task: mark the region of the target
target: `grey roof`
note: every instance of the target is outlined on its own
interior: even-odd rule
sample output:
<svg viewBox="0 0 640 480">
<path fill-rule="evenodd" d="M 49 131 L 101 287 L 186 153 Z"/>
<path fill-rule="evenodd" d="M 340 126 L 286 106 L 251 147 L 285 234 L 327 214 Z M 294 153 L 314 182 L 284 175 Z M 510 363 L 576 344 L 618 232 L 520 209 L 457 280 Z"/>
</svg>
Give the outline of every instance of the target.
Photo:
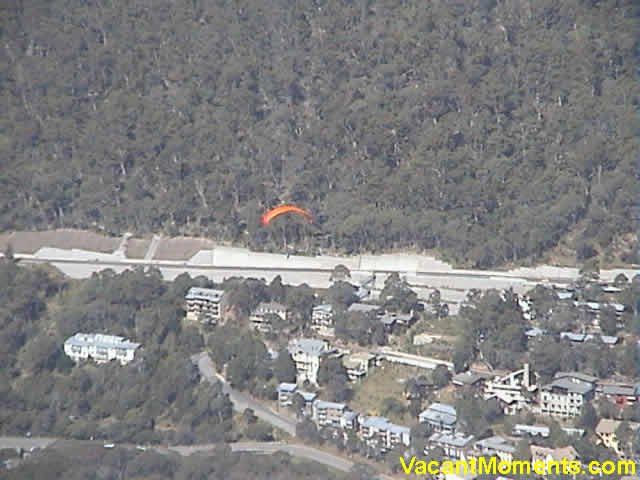
<svg viewBox="0 0 640 480">
<path fill-rule="evenodd" d="M 279 391 L 282 392 L 288 392 L 290 393 L 296 391 L 297 387 L 298 386 L 294 383 L 288 383 L 284 382 L 279 384 Z"/>
<path fill-rule="evenodd" d="M 618 338 L 617 336 L 613 336 L 601 335 L 600 337 L 603 343 L 612 345 L 617 343 L 618 342 Z"/>
<path fill-rule="evenodd" d="M 544 335 L 547 333 L 546 330 L 541 329 L 537 327 L 534 327 L 530 329 L 524 332 L 527 337 L 535 337 Z"/>
<path fill-rule="evenodd" d="M 436 432 L 429 437 L 429 441 L 436 443 L 454 447 L 463 448 L 467 446 L 473 439 L 473 435 L 468 435 L 461 433 Z"/>
<path fill-rule="evenodd" d="M 410 433 L 410 428 L 408 427 L 390 423 L 389 426 L 389 431 L 395 434 L 403 435 L 409 435 Z"/>
<path fill-rule="evenodd" d="M 580 380 L 568 378 L 565 377 L 563 378 L 556 379 L 552 382 L 542 387 L 544 390 L 549 391 L 555 389 L 560 389 L 568 391 L 566 392 L 576 393 L 584 395 L 591 391 L 594 388 L 592 383 Z"/>
<path fill-rule="evenodd" d="M 598 378 L 590 375 L 585 374 L 578 372 L 558 372 L 554 375 L 554 379 L 565 378 L 574 378 L 585 382 L 594 383 L 598 381 Z"/>
<path fill-rule="evenodd" d="M 566 332 L 561 332 L 560 337 L 564 339 L 567 339 L 574 342 L 584 342 L 584 341 L 592 339 L 594 337 L 591 335 L 584 334 L 580 333 Z"/>
<path fill-rule="evenodd" d="M 539 435 L 545 437 L 549 436 L 550 432 L 550 428 L 547 426 L 542 426 L 519 424 L 514 425 L 514 432 L 521 432 L 528 433 L 532 435 Z"/>
<path fill-rule="evenodd" d="M 354 303 L 349 306 L 348 311 L 349 312 L 359 312 L 366 313 L 380 310 L 382 308 L 378 305 L 374 305 L 361 303 Z"/>
<path fill-rule="evenodd" d="M 454 384 L 463 385 L 472 385 L 484 378 L 483 376 L 477 373 L 469 371 L 465 371 L 467 372 L 460 373 L 452 377 L 452 381 Z"/>
<path fill-rule="evenodd" d="M 312 311 L 315 312 L 332 313 L 333 308 L 331 304 L 321 304 L 323 305 L 318 305 L 314 307 L 313 307 Z"/>
<path fill-rule="evenodd" d="M 497 450 L 510 453 L 514 453 L 516 449 L 514 445 L 504 438 L 499 436 L 493 436 L 478 441 L 474 444 L 477 448 L 484 449 Z"/>
<path fill-rule="evenodd" d="M 381 316 L 380 320 L 383 324 L 389 326 L 395 324 L 397 320 L 397 317 L 389 315 L 386 315 L 382 317 Z"/>
<path fill-rule="evenodd" d="M 198 300 L 219 301 L 222 297 L 225 291 L 220 290 L 205 288 L 195 287 L 191 287 L 188 292 L 186 296 L 187 300 Z"/>
<path fill-rule="evenodd" d="M 362 418 L 360 422 L 361 426 L 368 428 L 373 428 L 380 431 L 389 431 L 396 434 L 409 434 L 411 430 L 407 427 L 401 426 L 390 422 L 387 418 L 383 417 L 371 416 L 367 416 Z"/>
<path fill-rule="evenodd" d="M 113 348 L 136 349 L 142 344 L 131 342 L 120 336 L 107 335 L 103 334 L 97 334 L 77 333 L 73 336 L 68 338 L 64 343 L 73 346 L 87 347 L 94 346 L 100 348 Z"/>
<path fill-rule="evenodd" d="M 318 394 L 314 392 L 310 392 L 299 390 L 297 393 L 301 395 L 305 401 L 306 402 L 310 402 L 314 401 Z"/>
<path fill-rule="evenodd" d="M 633 385 L 613 384 L 601 384 L 600 387 L 605 395 L 623 395 L 632 396 L 638 394 L 637 387 Z"/>
<path fill-rule="evenodd" d="M 343 410 L 347 408 L 345 404 L 343 403 L 339 403 L 331 402 L 320 400 L 316 400 L 314 403 L 315 408 L 318 409 L 326 409 Z"/>
<path fill-rule="evenodd" d="M 345 420 L 346 421 L 351 421 L 357 418 L 358 417 L 358 413 L 357 412 L 347 411 L 343 413 L 343 417 Z"/>
<path fill-rule="evenodd" d="M 457 414 L 455 408 L 449 405 L 438 403 L 433 403 L 419 415 L 421 420 L 425 420 L 430 423 L 452 425 L 456 423 L 457 419 Z"/>
<path fill-rule="evenodd" d="M 618 287 L 608 285 L 603 287 L 602 288 L 603 292 L 608 293 L 617 293 L 622 291 L 622 289 Z"/>
<path fill-rule="evenodd" d="M 318 356 L 328 352 L 327 342 L 321 340 L 309 338 L 300 338 L 290 342 L 288 348 L 290 353 L 301 351 L 309 355 L 313 355 Z"/>
<path fill-rule="evenodd" d="M 571 341 L 576 342 L 583 342 L 595 340 L 595 336 L 591 334 L 587 334 L 568 332 L 561 332 L 560 335 L 561 338 L 565 338 Z M 606 344 L 612 345 L 617 343 L 619 337 L 613 336 L 600 335 L 599 337 L 602 342 Z"/>
</svg>

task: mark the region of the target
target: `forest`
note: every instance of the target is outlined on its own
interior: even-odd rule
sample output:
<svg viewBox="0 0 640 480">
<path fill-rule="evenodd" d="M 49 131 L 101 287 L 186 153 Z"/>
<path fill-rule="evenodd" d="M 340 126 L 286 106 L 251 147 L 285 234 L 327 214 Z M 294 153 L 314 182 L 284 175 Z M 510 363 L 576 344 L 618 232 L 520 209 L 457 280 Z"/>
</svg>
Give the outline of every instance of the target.
<svg viewBox="0 0 640 480">
<path fill-rule="evenodd" d="M 264 250 L 282 250 L 286 242 L 305 252 L 329 249 L 340 252 L 374 251 L 395 248 L 435 251 L 451 261 L 480 268 L 547 259 L 559 245 L 576 261 L 597 256 L 608 262 L 633 262 L 635 204 L 639 194 L 637 143 L 638 97 L 636 35 L 640 29 L 639 4 L 632 0 L 507 0 L 401 0 L 190 1 L 12 0 L 0 6 L 0 31 L 4 61 L 0 63 L 4 113 L 0 118 L 0 231 L 77 227 L 118 235 L 124 232 L 200 235 Z M 258 221 L 264 210 L 284 202 L 297 203 L 314 213 L 313 227 L 288 217 L 262 228 Z"/>
<path fill-rule="evenodd" d="M 234 439 L 231 403 L 219 385 L 200 381 L 200 374 L 188 355 L 202 351 L 204 345 L 202 336 L 196 327 L 181 325 L 183 294 L 193 281 L 166 284 L 156 272 L 128 272 L 118 276 L 108 270 L 82 282 L 66 280 L 48 270 L 23 268 L 3 259 L 0 263 L 0 354 L 0 433 L 7 435 L 23 435 L 30 431 L 33 435 L 86 439 L 92 438 L 123 442 L 156 443 L 161 441 L 177 443 L 210 442 Z M 143 349 L 136 361 L 124 366 L 115 364 L 97 365 L 89 363 L 77 366 L 61 351 L 64 340 L 78 331 L 118 334 L 142 343 Z"/>
<path fill-rule="evenodd" d="M 68 480 L 99 478 L 103 480 L 161 480 L 165 479 L 182 480 L 208 479 L 231 480 L 245 480 L 249 478 L 259 480 L 276 480 L 294 478 L 305 480 L 360 480 L 366 478 L 358 475 L 358 469 L 352 474 L 340 476 L 315 463 L 295 460 L 285 454 L 266 456 L 232 453 L 229 447 L 220 446 L 206 456 L 181 457 L 175 454 L 165 455 L 150 451 L 143 452 L 121 448 L 111 450 L 103 449 L 101 445 L 89 444 L 82 444 L 78 442 L 63 442 L 27 460 L 16 469 L 8 472 L 0 470 L 0 480 L 42 480 L 54 478 L 64 478 Z"/>
</svg>

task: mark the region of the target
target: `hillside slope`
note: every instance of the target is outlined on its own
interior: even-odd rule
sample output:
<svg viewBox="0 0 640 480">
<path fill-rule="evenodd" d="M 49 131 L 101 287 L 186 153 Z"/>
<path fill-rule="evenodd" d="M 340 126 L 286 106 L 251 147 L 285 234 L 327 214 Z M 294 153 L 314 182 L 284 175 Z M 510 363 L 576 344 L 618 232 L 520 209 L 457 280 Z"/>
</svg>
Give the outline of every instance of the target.
<svg viewBox="0 0 640 480">
<path fill-rule="evenodd" d="M 315 244 L 349 251 L 400 248 L 437 249 L 453 260 L 483 267 L 541 257 L 570 232 L 581 258 L 607 251 L 621 235 L 632 231 L 633 204 L 638 195 L 637 99 L 640 89 L 634 77 L 634 39 L 640 23 L 634 0 L 618 1 L 448 1 L 302 0 L 242 1 L 96 0 L 12 1 L 0 7 L 3 60 L 0 64 L 5 113 L 0 118 L 0 230 L 68 227 L 101 229 L 116 234 L 126 231 L 197 234 L 265 248 L 292 242 L 309 249 Z M 283 201 L 300 203 L 316 215 L 315 229 L 289 217 L 263 229 L 257 220 L 264 209 Z"/>
</svg>

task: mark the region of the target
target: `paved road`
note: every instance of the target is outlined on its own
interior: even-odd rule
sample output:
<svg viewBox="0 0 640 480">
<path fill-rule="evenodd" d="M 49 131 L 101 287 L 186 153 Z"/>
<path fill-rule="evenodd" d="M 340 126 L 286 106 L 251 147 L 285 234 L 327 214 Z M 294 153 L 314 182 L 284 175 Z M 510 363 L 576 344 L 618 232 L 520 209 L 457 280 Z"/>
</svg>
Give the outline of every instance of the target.
<svg viewBox="0 0 640 480">
<path fill-rule="evenodd" d="M 15 449 L 21 448 L 28 451 L 31 448 L 45 448 L 59 439 L 51 437 L 37 437 L 33 438 L 19 437 L 12 436 L 14 437 L 0 437 L 0 449 L 16 448 Z"/>
<path fill-rule="evenodd" d="M 228 394 L 235 410 L 242 412 L 247 408 L 252 409 L 258 418 L 284 431 L 295 437 L 296 425 L 295 420 L 279 414 L 268 408 L 244 394 L 232 389 L 223 377 L 217 374 L 212 361 L 208 354 L 204 353 L 193 356 L 192 358 L 198 365 L 201 375 L 209 381 L 214 381 L 219 380 L 222 384 L 224 393 Z"/>
</svg>

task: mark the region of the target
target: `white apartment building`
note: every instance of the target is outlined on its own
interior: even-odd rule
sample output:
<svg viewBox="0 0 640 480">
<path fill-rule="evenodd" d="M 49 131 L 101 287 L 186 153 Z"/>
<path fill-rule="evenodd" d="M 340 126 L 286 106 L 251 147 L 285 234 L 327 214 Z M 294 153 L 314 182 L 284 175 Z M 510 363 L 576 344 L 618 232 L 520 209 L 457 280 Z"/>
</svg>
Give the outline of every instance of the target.
<svg viewBox="0 0 640 480">
<path fill-rule="evenodd" d="M 392 449 L 397 445 L 402 444 L 406 446 L 410 446 L 410 428 L 392 423 L 386 417 L 362 416 L 359 420 L 359 437 L 366 443 L 371 446 L 376 446 L 382 450 L 387 451 Z"/>
<path fill-rule="evenodd" d="M 594 384 L 574 376 L 560 376 L 556 375 L 554 381 L 542 387 L 540 393 L 539 405 L 540 413 L 552 416 L 567 418 L 576 417 L 581 414 L 583 405 L 592 399 L 594 395 Z"/>
<path fill-rule="evenodd" d="M 334 337 L 335 333 L 333 313 L 333 309 L 331 304 L 324 304 L 313 307 L 312 311 L 311 328 L 313 331 L 319 335 L 327 337 Z"/>
<path fill-rule="evenodd" d="M 312 420 L 319 426 L 329 426 L 338 428 L 341 427 L 343 416 L 348 411 L 348 407 L 343 403 L 330 402 L 321 400 L 314 400 L 312 407 Z"/>
<path fill-rule="evenodd" d="M 122 337 L 118 336 L 99 334 L 76 333 L 75 335 L 67 339 L 64 344 L 64 353 L 76 362 L 83 360 L 93 360 L 99 363 L 104 363 L 113 360 L 117 360 L 123 365 L 131 362 L 134 358 L 136 350 L 140 347 L 140 344 L 131 342 Z"/>
<path fill-rule="evenodd" d="M 293 340 L 289 343 L 288 349 L 296 366 L 298 383 L 302 383 L 306 380 L 317 386 L 317 375 L 322 358 L 328 355 L 334 351 L 325 340 L 301 338 Z"/>
<path fill-rule="evenodd" d="M 186 318 L 190 320 L 199 321 L 203 323 L 210 323 L 215 324 L 219 322 L 221 317 L 221 302 L 225 291 L 220 290 L 196 287 L 191 287 L 186 296 Z"/>
</svg>

